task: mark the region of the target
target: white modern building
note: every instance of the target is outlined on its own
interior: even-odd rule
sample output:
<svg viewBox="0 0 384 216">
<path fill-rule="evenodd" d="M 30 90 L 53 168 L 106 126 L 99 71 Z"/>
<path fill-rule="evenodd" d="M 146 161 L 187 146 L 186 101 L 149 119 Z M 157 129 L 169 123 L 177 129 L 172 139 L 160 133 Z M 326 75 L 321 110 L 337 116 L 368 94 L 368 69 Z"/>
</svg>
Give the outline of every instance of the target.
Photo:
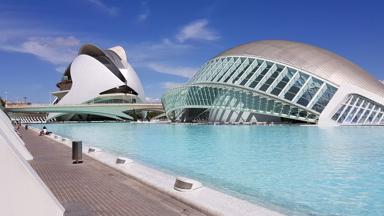
<svg viewBox="0 0 384 216">
<path fill-rule="evenodd" d="M 88 44 L 81 47 L 77 56 L 65 71 L 61 81 L 56 86 L 60 89 L 52 94 L 56 97 L 53 104 L 61 105 L 74 104 L 115 103 L 140 103 L 144 101 L 144 91 L 140 80 L 132 66 L 128 63 L 126 54 L 123 48 L 119 46 L 104 50 L 92 45 Z M 47 119 L 68 120 L 91 120 L 109 118 L 113 118 L 114 115 L 105 115 L 85 113 L 68 114 L 58 113 L 51 113 Z M 133 119 L 132 115 L 138 114 L 131 110 L 116 116 L 119 119 Z"/>
<path fill-rule="evenodd" d="M 189 122 L 197 121 L 238 123 L 247 122 L 299 122 L 323 125 L 384 125 L 384 85 L 358 66 L 342 57 L 323 49 L 309 45 L 295 42 L 276 40 L 267 40 L 248 43 L 228 50 L 216 56 L 203 65 L 199 71 L 184 85 L 170 90 L 161 98 L 167 117 L 174 121 Z"/>
</svg>

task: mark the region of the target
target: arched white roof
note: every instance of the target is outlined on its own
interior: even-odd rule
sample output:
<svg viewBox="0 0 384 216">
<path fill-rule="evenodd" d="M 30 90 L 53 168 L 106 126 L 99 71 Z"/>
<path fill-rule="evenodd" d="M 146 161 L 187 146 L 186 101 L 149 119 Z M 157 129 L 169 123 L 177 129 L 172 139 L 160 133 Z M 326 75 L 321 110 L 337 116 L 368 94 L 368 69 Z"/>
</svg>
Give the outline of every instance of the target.
<svg viewBox="0 0 384 216">
<path fill-rule="evenodd" d="M 94 45 L 90 44 L 86 44 L 81 47 L 79 51 L 79 55 L 83 54 L 91 56 L 106 56 L 110 57 L 111 60 L 120 71 L 126 80 L 126 85 L 128 86 L 137 92 L 139 97 L 143 100 L 144 100 L 144 92 L 142 84 L 136 72 L 133 68 L 128 62 L 127 60 L 127 56 L 124 49 L 120 46 L 116 46 L 108 49 L 107 50 L 103 50 Z M 120 59 L 112 58 L 114 56 L 112 56 L 107 53 L 109 51 L 113 52 Z"/>
<path fill-rule="evenodd" d="M 354 85 L 379 95 L 384 96 L 384 85 L 374 78 L 364 70 L 348 60 L 329 51 L 313 46 L 301 43 L 281 40 L 265 40 L 263 41 L 256 41 L 235 47 L 221 53 L 217 56 L 229 56 L 234 55 L 259 57 L 282 63 L 306 71 L 340 86 L 346 83 Z"/>
</svg>

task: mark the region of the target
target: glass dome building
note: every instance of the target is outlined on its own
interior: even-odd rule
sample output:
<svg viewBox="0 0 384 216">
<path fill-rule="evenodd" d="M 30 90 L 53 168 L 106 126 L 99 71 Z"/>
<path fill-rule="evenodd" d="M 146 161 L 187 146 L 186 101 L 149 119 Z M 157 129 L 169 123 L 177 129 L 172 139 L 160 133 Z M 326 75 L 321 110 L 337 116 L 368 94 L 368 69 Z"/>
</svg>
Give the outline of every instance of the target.
<svg viewBox="0 0 384 216">
<path fill-rule="evenodd" d="M 316 47 L 300 43 L 287 41 L 270 40 L 251 42 L 228 50 L 211 59 L 184 85 L 171 89 L 163 95 L 162 101 L 167 117 L 173 121 L 190 122 L 251 123 L 258 122 L 300 122 L 327 125 L 375 125 L 384 124 L 384 85 L 355 64 L 329 51 Z"/>
</svg>

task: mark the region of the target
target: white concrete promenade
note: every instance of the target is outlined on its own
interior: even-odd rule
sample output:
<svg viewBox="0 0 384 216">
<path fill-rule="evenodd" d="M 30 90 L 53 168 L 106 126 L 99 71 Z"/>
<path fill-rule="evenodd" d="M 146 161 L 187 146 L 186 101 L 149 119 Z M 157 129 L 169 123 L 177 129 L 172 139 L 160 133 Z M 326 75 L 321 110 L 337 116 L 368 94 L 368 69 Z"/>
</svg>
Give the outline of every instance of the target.
<svg viewBox="0 0 384 216">
<path fill-rule="evenodd" d="M 249 202 L 218 191 L 205 186 L 193 191 L 183 192 L 178 191 L 173 188 L 176 178 L 173 176 L 152 168 L 143 165 L 134 161 L 124 165 L 120 164 L 116 164 L 116 160 L 117 156 L 104 151 L 88 152 L 89 144 L 85 143 L 83 146 L 83 153 L 107 165 L 124 173 L 133 178 L 175 198 L 193 207 L 209 213 L 213 215 L 238 216 L 282 216 L 284 214 Z M 53 133 L 50 138 L 71 148 L 71 143 L 69 139 L 65 139 L 64 142 L 61 136 L 56 139 Z M 37 133 L 39 131 L 35 129 Z"/>
</svg>

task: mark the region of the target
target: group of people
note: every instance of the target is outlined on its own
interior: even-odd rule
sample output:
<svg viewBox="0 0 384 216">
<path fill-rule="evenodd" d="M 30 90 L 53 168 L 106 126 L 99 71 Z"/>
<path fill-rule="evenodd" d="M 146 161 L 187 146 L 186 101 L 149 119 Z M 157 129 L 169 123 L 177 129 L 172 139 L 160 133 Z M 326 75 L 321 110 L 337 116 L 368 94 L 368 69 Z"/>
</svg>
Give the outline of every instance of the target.
<svg viewBox="0 0 384 216">
<path fill-rule="evenodd" d="M 47 128 L 45 126 L 44 125 L 43 128 L 40 132 L 39 136 L 48 135 L 52 132 L 48 132 Z"/>
<path fill-rule="evenodd" d="M 21 123 L 17 121 L 15 123 L 15 132 L 21 137 L 20 129 L 21 127 Z"/>
<path fill-rule="evenodd" d="M 14 122 L 15 131 L 20 137 L 22 136 L 20 132 L 20 130 L 22 126 L 22 125 L 19 121 L 15 121 L 17 122 Z M 50 132 L 48 131 L 46 127 L 47 126 L 43 126 L 42 130 L 40 130 L 39 136 L 48 135 L 52 132 Z M 28 126 L 29 128 L 28 124 L 25 124 L 25 130 L 28 130 Z"/>
</svg>

